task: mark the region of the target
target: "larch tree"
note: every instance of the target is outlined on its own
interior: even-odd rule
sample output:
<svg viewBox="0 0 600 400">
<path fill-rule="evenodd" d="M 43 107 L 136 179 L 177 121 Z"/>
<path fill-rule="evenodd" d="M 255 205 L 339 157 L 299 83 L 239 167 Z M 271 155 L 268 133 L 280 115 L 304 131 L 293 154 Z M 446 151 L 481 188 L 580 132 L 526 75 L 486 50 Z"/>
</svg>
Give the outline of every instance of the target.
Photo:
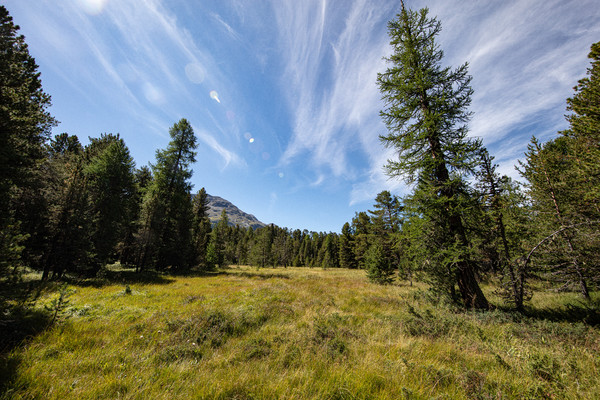
<svg viewBox="0 0 600 400">
<path fill-rule="evenodd" d="M 146 193 L 141 218 L 141 227 L 138 236 L 138 241 L 140 249 L 138 256 L 138 269 L 150 265 L 163 269 L 169 266 L 176 268 L 188 268 L 191 257 L 189 252 L 192 247 L 192 224 L 193 218 L 190 179 L 192 175 L 191 164 L 195 162 L 197 140 L 190 124 L 186 119 L 182 119 L 169 130 L 171 140 L 166 149 L 156 151 L 156 164 L 152 165 L 152 170 L 154 178 Z"/>
<path fill-rule="evenodd" d="M 465 175 L 470 174 L 477 163 L 477 156 L 481 142 L 467 138 L 467 122 L 471 115 L 467 109 L 471 101 L 472 91 L 466 63 L 454 70 L 440 65 L 444 54 L 434 40 L 441 30 L 441 24 L 434 18 L 429 18 L 427 8 L 416 12 L 406 9 L 402 3 L 401 13 L 388 24 L 393 53 L 387 60 L 390 65 L 385 72 L 378 74 L 378 84 L 386 107 L 380 113 L 389 133 L 380 137 L 383 143 L 397 152 L 397 159 L 387 161 L 386 172 L 391 176 L 402 176 L 410 183 L 416 183 L 413 201 L 419 212 L 430 224 L 435 237 L 429 250 L 438 256 L 434 258 L 434 283 L 445 283 L 451 290 L 457 283 L 464 306 L 472 308 L 487 309 L 489 305 L 476 279 L 476 268 L 469 256 L 469 243 L 461 212 Z"/>
</svg>

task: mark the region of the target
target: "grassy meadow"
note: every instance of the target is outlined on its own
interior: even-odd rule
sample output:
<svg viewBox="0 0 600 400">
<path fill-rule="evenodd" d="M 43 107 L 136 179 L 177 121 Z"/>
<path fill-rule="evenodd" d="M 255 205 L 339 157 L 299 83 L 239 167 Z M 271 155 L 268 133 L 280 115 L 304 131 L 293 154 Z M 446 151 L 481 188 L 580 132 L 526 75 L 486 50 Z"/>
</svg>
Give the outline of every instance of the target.
<svg viewBox="0 0 600 400">
<path fill-rule="evenodd" d="M 124 270 L 119 273 L 134 278 L 115 285 L 113 279 L 73 282 L 65 287 L 47 286 L 34 306 L 46 312 L 49 327 L 2 354 L 2 399 L 430 399 L 600 399 L 600 333 L 596 311 L 582 304 L 577 295 L 547 291 L 534 294 L 526 316 L 497 309 L 487 312 L 468 312 L 434 302 L 424 286 L 401 283 L 384 287 L 367 282 L 364 271 L 295 268 L 261 269 L 235 266 L 209 275 L 179 277 L 157 276 L 140 279 Z M 488 285 L 483 287 L 493 304 L 502 304 Z M 593 295 L 598 305 L 598 292 Z"/>
</svg>

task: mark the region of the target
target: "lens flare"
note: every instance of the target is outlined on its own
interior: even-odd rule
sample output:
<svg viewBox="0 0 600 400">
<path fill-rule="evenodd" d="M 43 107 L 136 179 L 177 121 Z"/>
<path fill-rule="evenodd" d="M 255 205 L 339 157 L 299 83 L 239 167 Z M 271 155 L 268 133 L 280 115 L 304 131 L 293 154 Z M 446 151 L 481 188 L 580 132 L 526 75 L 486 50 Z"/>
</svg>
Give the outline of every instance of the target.
<svg viewBox="0 0 600 400">
<path fill-rule="evenodd" d="M 108 0 L 78 0 L 79 5 L 80 5 L 85 12 L 92 15 L 97 15 L 101 13 L 106 5 L 107 1 Z"/>
<path fill-rule="evenodd" d="M 255 139 L 254 138 L 250 138 L 249 141 L 249 143 L 254 143 Z"/>
<path fill-rule="evenodd" d="M 204 69 L 200 64 L 196 63 L 188 63 L 185 67 L 185 73 L 188 79 L 192 82 L 198 84 L 202 83 L 205 79 L 206 73 Z"/>
<path fill-rule="evenodd" d="M 218 94 L 214 89 L 213 91 L 211 91 L 209 95 L 210 95 L 211 98 L 219 103 L 220 103 L 220 100 Z"/>
<path fill-rule="evenodd" d="M 148 82 L 146 82 L 142 88 L 145 98 L 150 102 L 156 105 L 164 104 L 165 100 L 165 96 L 163 92 L 159 88 Z"/>
<path fill-rule="evenodd" d="M 283 172 L 279 172 L 278 174 L 279 178 L 284 178 L 284 173 Z"/>
</svg>

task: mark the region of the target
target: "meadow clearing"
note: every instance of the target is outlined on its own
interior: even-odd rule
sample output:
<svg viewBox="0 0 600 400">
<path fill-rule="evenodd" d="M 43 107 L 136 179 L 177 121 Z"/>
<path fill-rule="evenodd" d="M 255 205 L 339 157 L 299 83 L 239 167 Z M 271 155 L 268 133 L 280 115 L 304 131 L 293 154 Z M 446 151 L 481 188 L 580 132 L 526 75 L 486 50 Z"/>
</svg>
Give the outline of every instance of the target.
<svg viewBox="0 0 600 400">
<path fill-rule="evenodd" d="M 164 275 L 137 276 L 126 271 L 111 271 L 110 279 L 72 282 L 66 286 L 46 286 L 35 306 L 50 312 L 51 326 L 2 355 L 2 399 L 433 399 L 600 399 L 600 334 L 597 311 L 582 303 L 576 294 L 536 292 L 523 315 L 498 308 L 487 312 L 472 312 L 437 303 L 422 284 L 409 285 L 407 281 L 385 286 L 369 283 L 363 270 L 290 268 L 260 269 L 249 267 L 232 267 L 210 274 L 180 277 Z M 497 307 L 502 304 L 489 284 L 483 286 L 487 296 Z M 129 279 L 115 284 L 120 277 Z M 598 305 L 598 292 L 593 295 Z"/>
</svg>

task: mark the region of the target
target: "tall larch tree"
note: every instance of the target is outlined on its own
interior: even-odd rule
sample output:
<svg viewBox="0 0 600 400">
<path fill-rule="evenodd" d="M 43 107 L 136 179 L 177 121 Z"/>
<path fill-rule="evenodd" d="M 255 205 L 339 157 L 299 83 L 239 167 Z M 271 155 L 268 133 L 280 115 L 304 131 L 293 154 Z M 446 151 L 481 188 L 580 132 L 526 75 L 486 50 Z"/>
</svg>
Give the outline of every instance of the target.
<svg viewBox="0 0 600 400">
<path fill-rule="evenodd" d="M 138 263 L 139 268 L 149 265 L 162 269 L 169 266 L 176 268 L 184 268 L 188 266 L 191 258 L 190 253 L 192 246 L 192 223 L 193 219 L 192 210 L 191 187 L 190 179 L 192 175 L 191 165 L 195 160 L 197 141 L 190 123 L 186 119 L 182 119 L 169 130 L 171 140 L 167 148 L 156 152 L 156 164 L 152 165 L 154 179 L 147 192 L 141 216 L 141 227 L 138 237 L 140 248 Z"/>
<path fill-rule="evenodd" d="M 387 60 L 390 65 L 386 71 L 378 75 L 378 84 L 386 107 L 380 112 L 389 134 L 381 136 L 383 144 L 396 150 L 398 158 L 387 162 L 386 169 L 389 176 L 402 176 L 410 183 L 416 183 L 414 203 L 423 217 L 429 222 L 436 239 L 430 250 L 438 256 L 434 258 L 438 269 L 434 276 L 434 282 L 439 284 L 458 285 L 464 306 L 472 308 L 487 309 L 489 305 L 476 279 L 475 266 L 469 256 L 469 244 L 465 227 L 461 215 L 461 188 L 464 182 L 464 176 L 472 171 L 475 166 L 480 143 L 467 137 L 467 122 L 471 116 L 467 109 L 471 101 L 472 91 L 466 63 L 454 70 L 441 65 L 443 53 L 434 40 L 441 30 L 441 24 L 434 18 L 429 18 L 427 8 L 416 12 L 406 9 L 403 3 L 401 13 L 388 24 L 393 53 Z"/>
</svg>

